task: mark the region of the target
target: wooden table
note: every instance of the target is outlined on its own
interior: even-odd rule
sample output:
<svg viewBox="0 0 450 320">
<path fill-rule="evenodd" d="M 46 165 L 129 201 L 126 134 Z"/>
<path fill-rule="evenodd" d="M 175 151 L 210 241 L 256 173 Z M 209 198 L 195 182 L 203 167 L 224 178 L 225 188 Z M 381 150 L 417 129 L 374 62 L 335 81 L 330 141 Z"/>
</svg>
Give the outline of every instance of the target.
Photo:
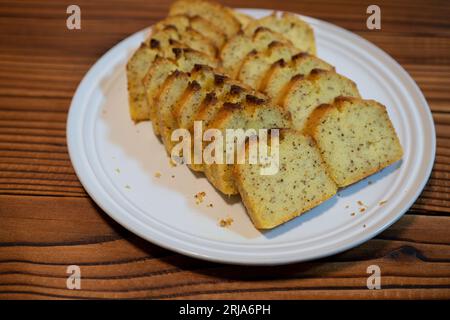
<svg viewBox="0 0 450 320">
<path fill-rule="evenodd" d="M 120 40 L 166 16 L 169 2 L 161 0 L 101 1 L 76 0 L 82 11 L 82 30 L 72 32 L 66 28 L 66 7 L 73 2 L 45 0 L 40 3 L 33 1 L 1 1 L 0 10 L 0 298 L 226 298 L 287 299 L 310 298 L 339 298 L 344 299 L 367 298 L 450 298 L 450 1 L 376 1 L 382 11 L 382 31 L 371 31 L 366 28 L 366 7 L 372 3 L 357 0 L 225 1 L 229 6 L 258 7 L 293 11 L 325 20 L 357 33 L 387 51 L 411 74 L 425 94 L 433 113 L 437 131 L 437 156 L 432 176 L 421 196 L 407 214 L 397 223 L 374 239 L 350 251 L 318 261 L 270 268 L 226 266 L 188 258 L 160 248 L 137 237 L 115 223 L 90 199 L 77 179 L 68 156 L 65 133 L 67 112 L 75 89 L 87 70 L 99 57 Z M 80 265 L 82 274 L 82 290 L 66 289 L 67 265 Z M 382 290 L 367 290 L 367 266 L 378 264 L 382 271 Z"/>
</svg>

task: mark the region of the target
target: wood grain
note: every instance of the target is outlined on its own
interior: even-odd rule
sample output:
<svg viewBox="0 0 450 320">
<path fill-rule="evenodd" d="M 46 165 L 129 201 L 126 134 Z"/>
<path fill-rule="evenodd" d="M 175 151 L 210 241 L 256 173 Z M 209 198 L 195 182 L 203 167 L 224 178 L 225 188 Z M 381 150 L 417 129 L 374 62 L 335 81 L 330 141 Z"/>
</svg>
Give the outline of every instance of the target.
<svg viewBox="0 0 450 320">
<path fill-rule="evenodd" d="M 328 21 L 352 31 L 374 43 L 394 57 L 411 75 L 423 91 L 432 110 L 437 132 L 437 157 L 431 178 L 422 194 L 411 209 L 400 221 L 371 241 L 344 253 L 314 262 L 267 268 L 226 266 L 188 258 L 162 249 L 135 236 L 114 222 L 90 200 L 74 173 L 68 156 L 65 134 L 66 120 L 71 98 L 79 82 L 93 63 L 118 41 L 164 17 L 170 3 L 162 0 L 142 1 L 76 1 L 82 11 L 82 31 L 69 31 L 65 26 L 67 1 L 2 1 L 0 7 L 0 299 L 130 298 L 277 299 L 319 298 L 350 299 L 450 298 L 450 84 L 450 1 L 377 1 L 382 11 L 382 31 L 368 31 L 365 26 L 367 4 L 354 0 L 332 1 L 328 0 L 308 1 L 230 0 L 223 3 L 236 7 L 256 7 L 293 11 Z M 82 290 L 66 290 L 66 267 L 72 264 L 81 266 Z M 378 264 L 383 271 L 382 290 L 367 290 L 367 266 Z"/>
</svg>

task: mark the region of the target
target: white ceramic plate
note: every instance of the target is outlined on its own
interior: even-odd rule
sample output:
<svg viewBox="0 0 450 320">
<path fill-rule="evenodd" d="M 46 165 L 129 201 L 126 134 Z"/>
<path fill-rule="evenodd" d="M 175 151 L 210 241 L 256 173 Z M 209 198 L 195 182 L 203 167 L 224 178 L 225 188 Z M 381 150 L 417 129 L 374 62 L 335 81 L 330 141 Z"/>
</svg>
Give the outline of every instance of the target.
<svg viewBox="0 0 450 320">
<path fill-rule="evenodd" d="M 340 191 L 338 195 L 313 210 L 273 230 L 262 233 L 253 227 L 238 197 L 227 198 L 220 195 L 202 175 L 195 176 L 186 166 L 171 167 L 163 147 L 153 134 L 149 121 L 136 125 L 129 119 L 125 69 L 126 61 L 150 30 L 143 30 L 122 41 L 103 56 L 90 70 L 81 82 L 72 101 L 68 119 L 67 137 L 71 160 L 78 176 L 88 193 L 104 211 L 126 228 L 146 239 L 163 247 L 194 257 L 220 262 L 253 265 L 274 265 L 314 259 L 338 253 L 367 241 L 399 219 L 411 206 L 422 190 L 430 174 L 435 154 L 435 130 L 430 110 L 419 88 L 403 68 L 384 52 L 359 36 L 331 24 L 303 16 L 315 29 L 319 57 L 336 66 L 338 72 L 347 76 L 356 82 L 364 98 L 377 100 L 386 105 L 405 152 L 403 160 L 356 184 Z M 269 14 L 267 10 L 242 10 L 256 18 Z M 230 227 L 219 227 L 219 220 L 230 216 L 234 221 Z M 203 203 L 197 205 L 193 195 L 202 191 L 207 193 Z M 366 207 L 365 213 L 359 212 L 362 202 Z M 154 177 L 158 171 L 162 177 Z"/>
</svg>

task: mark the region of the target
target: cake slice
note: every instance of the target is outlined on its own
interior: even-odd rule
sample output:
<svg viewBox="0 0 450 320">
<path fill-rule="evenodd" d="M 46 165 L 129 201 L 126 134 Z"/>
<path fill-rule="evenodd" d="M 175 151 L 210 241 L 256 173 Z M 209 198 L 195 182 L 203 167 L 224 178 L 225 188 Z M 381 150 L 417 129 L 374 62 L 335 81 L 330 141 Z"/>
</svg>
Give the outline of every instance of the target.
<svg viewBox="0 0 450 320">
<path fill-rule="evenodd" d="M 182 49 L 174 48 L 175 55 L 175 59 L 169 59 L 157 57 L 145 76 L 143 81 L 145 89 L 147 101 L 147 112 L 148 116 L 152 122 L 155 134 L 159 135 L 159 128 L 157 124 L 157 111 L 155 103 L 155 99 L 159 94 L 159 92 L 165 80 L 173 71 L 178 70 L 184 72 L 189 72 L 197 64 L 201 64 L 208 65 L 212 67 L 217 67 L 217 60 L 207 55 L 191 49 L 187 48 Z"/>
<path fill-rule="evenodd" d="M 208 21 L 224 32 L 229 37 L 233 36 L 241 30 L 241 25 L 234 15 L 222 5 L 216 2 L 205 0 L 177 0 L 171 5 L 168 16 L 184 14 L 188 16 L 200 16 Z"/>
<path fill-rule="evenodd" d="M 248 24 L 244 31 L 247 35 L 251 35 L 258 27 L 264 27 L 274 31 L 282 35 L 293 43 L 294 46 L 304 52 L 312 54 L 316 54 L 316 49 L 313 29 L 310 26 L 310 25 L 299 18 L 295 15 L 290 13 L 284 13 L 279 16 L 274 12 L 273 14 L 254 21 Z"/>
<path fill-rule="evenodd" d="M 278 172 L 272 175 L 262 175 L 260 170 L 266 166 L 262 163 L 250 164 L 248 156 L 251 145 L 254 141 L 249 141 L 246 154 L 247 156 L 245 164 L 238 164 L 234 166 L 234 175 L 236 184 L 248 214 L 257 229 L 271 229 L 315 207 L 336 194 L 337 186 L 327 173 L 326 167 L 314 142 L 311 138 L 293 130 L 281 130 L 279 144 L 279 163 Z M 271 144 L 267 148 L 271 151 Z"/>
<path fill-rule="evenodd" d="M 237 74 L 244 59 L 250 52 L 255 51 L 257 52 L 266 49 L 268 45 L 274 41 L 285 43 L 290 43 L 284 36 L 280 34 L 263 27 L 261 27 L 254 30 L 254 31 L 251 35 L 247 35 L 240 33 L 231 38 L 224 46 L 220 52 L 220 56 L 224 72 L 233 78 L 236 78 Z"/>
<path fill-rule="evenodd" d="M 215 85 L 212 91 L 208 92 L 195 113 L 193 113 L 193 120 L 188 128 L 193 132 L 194 121 L 199 122 L 204 130 L 208 128 L 210 123 L 224 106 L 224 104 L 230 105 L 237 105 L 243 101 L 247 95 L 254 95 L 260 98 L 266 97 L 245 86 L 240 83 L 230 79 L 227 79 Z M 189 166 L 195 171 L 203 171 L 204 168 L 203 164 L 194 164 Z M 193 150 L 193 156 L 196 150 Z"/>
<path fill-rule="evenodd" d="M 359 97 L 359 93 L 356 84 L 351 80 L 332 71 L 327 71 L 315 69 L 305 78 L 301 75 L 293 77 L 285 87 L 280 100 L 283 107 L 292 114 L 293 129 L 302 130 L 309 116 L 318 105 L 325 103 L 331 103 L 335 98 L 340 96 Z"/>
<path fill-rule="evenodd" d="M 184 31 L 181 36 L 181 42 L 184 43 L 191 48 L 200 52 L 202 52 L 212 57 L 216 57 L 218 53 L 218 49 L 211 40 L 193 28 L 189 26 Z"/>
<path fill-rule="evenodd" d="M 267 49 L 259 52 L 255 51 L 250 52 L 242 62 L 236 79 L 253 88 L 258 89 L 259 86 L 263 77 L 273 63 L 281 59 L 288 61 L 299 50 L 290 44 L 283 43 L 274 41 L 268 45 Z"/>
<path fill-rule="evenodd" d="M 239 22 L 240 23 L 242 28 L 244 28 L 251 22 L 255 20 L 254 18 L 248 15 L 231 8 L 227 7 L 226 6 L 226 10 L 230 12 Z"/>
<path fill-rule="evenodd" d="M 183 14 L 165 17 L 165 19 L 159 22 L 152 27 L 153 30 L 157 31 L 164 28 L 168 26 L 173 26 L 180 30 L 184 31 L 189 30 L 189 28 L 193 29 L 207 39 L 207 41 L 210 45 L 211 43 L 219 50 L 224 44 L 226 40 L 226 36 L 223 31 L 213 24 L 212 24 L 207 20 L 199 16 L 194 16 L 190 17 Z M 190 46 L 198 51 L 200 49 Z"/>
<path fill-rule="evenodd" d="M 240 129 L 244 130 L 253 129 L 257 130 L 261 129 L 284 128 L 289 128 L 291 125 L 289 114 L 285 113 L 283 109 L 275 105 L 271 105 L 267 100 L 257 98 L 256 96 L 247 95 L 245 101 L 235 104 L 228 104 L 227 102 L 210 123 L 209 128 L 221 130 L 225 138 L 227 129 Z M 224 147 L 223 152 L 224 163 L 220 164 L 215 163 L 211 164 L 204 164 L 204 170 L 208 179 L 218 190 L 227 195 L 237 194 L 238 192 L 233 176 L 233 164 L 226 164 L 226 150 Z M 239 146 L 234 147 L 239 148 Z"/>
<path fill-rule="evenodd" d="M 211 56 L 210 60 L 215 58 L 218 49 L 201 35 L 188 27 L 180 32 L 178 28 L 173 25 L 167 25 L 161 24 L 156 26 L 150 37 L 138 48 L 129 60 L 127 64 L 127 78 L 129 97 L 130 114 L 132 119 L 137 122 L 149 119 L 149 108 L 146 98 L 145 88 L 143 80 L 158 55 L 163 58 L 176 59 L 174 49 L 178 50 L 190 48 L 195 48 L 207 55 Z"/>
<path fill-rule="evenodd" d="M 190 80 L 189 74 L 180 70 L 176 70 L 168 76 L 164 82 L 159 93 L 154 100 L 157 116 L 154 122 L 154 126 L 158 126 L 160 135 L 169 155 L 173 145 L 171 139 L 172 130 L 176 129 L 176 122 L 172 114 L 172 108 L 182 96 L 189 84 Z"/>
<path fill-rule="evenodd" d="M 145 88 L 141 81 L 158 54 L 157 50 L 153 48 L 152 49 L 148 43 L 142 43 L 140 47 L 136 50 L 132 56 L 128 61 L 126 68 L 129 106 L 130 113 L 132 120 L 137 121 L 147 120 L 148 118 L 147 105 L 145 93 Z"/>
<path fill-rule="evenodd" d="M 157 121 L 163 142 L 164 142 L 167 152 L 170 153 L 174 144 L 171 140 L 172 131 L 179 128 L 177 120 L 174 115 L 174 111 L 179 103 L 182 103 L 185 98 L 185 93 L 190 91 L 189 88 L 197 86 L 211 87 L 216 77 L 211 67 L 196 64 L 189 74 L 188 73 L 177 70 L 170 75 L 165 81 L 155 101 L 155 104 L 157 112 Z"/>
<path fill-rule="evenodd" d="M 151 65 L 152 65 L 157 56 L 169 58 L 175 58 L 173 51 L 174 48 L 185 48 L 186 46 L 178 41 L 179 35 L 176 29 L 171 27 L 167 27 L 160 32 L 156 32 L 149 38 L 136 50 L 128 61 L 126 66 L 128 93 L 129 97 L 129 109 L 132 120 L 137 121 L 148 120 L 148 108 L 145 93 L 145 88 L 142 81 Z"/>
<path fill-rule="evenodd" d="M 222 74 L 213 74 L 212 79 L 207 75 L 199 76 L 200 79 L 196 79 L 190 84 L 177 104 L 174 108 L 173 113 L 179 127 L 182 128 L 191 129 L 197 113 L 207 94 L 214 91 L 221 89 L 225 86 L 225 83 L 231 80 Z M 192 77 L 195 78 L 195 73 Z"/>
<path fill-rule="evenodd" d="M 316 141 L 331 176 L 339 187 L 343 187 L 356 182 L 376 172 L 401 159 L 403 152 L 398 138 L 384 106 L 373 100 L 365 100 L 349 97 L 336 99 L 333 104 L 322 105 L 313 112 L 307 125 L 306 130 Z"/>
<path fill-rule="evenodd" d="M 334 67 L 326 62 L 316 57 L 316 56 L 305 53 L 300 53 L 293 56 L 289 59 L 290 61 L 281 59 L 273 63 L 270 68 L 265 74 L 257 90 L 264 92 L 273 99 L 274 103 L 279 103 L 280 94 L 282 93 L 283 89 L 295 75 L 300 75 L 307 76 L 313 69 L 317 69 L 334 71 Z"/>
<path fill-rule="evenodd" d="M 151 33 L 150 39 L 155 39 L 162 43 L 162 48 L 169 40 L 175 40 L 181 43 L 185 46 L 204 53 L 213 57 L 217 56 L 218 48 L 214 45 L 213 41 L 194 28 L 193 27 L 191 22 L 193 18 L 189 18 L 187 26 L 183 18 L 182 22 L 172 21 L 173 20 L 179 20 L 179 16 L 174 17 L 176 18 L 160 21 L 154 28 L 154 32 Z"/>
<path fill-rule="evenodd" d="M 198 15 L 190 17 L 190 23 L 192 28 L 200 33 L 206 37 L 220 50 L 227 41 L 227 36 L 219 27 L 207 20 Z"/>
</svg>

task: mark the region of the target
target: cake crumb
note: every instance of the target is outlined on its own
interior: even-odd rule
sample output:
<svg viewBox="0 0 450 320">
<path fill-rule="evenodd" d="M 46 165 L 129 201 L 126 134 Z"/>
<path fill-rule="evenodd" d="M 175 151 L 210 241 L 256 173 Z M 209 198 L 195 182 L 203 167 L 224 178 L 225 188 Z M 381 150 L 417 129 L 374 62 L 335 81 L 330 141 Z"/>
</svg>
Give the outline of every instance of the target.
<svg viewBox="0 0 450 320">
<path fill-rule="evenodd" d="M 345 208 L 348 209 L 349 207 L 349 205 L 346 205 Z"/>
<path fill-rule="evenodd" d="M 358 210 L 362 213 L 364 213 L 366 210 L 366 208 L 361 208 Z"/>
<path fill-rule="evenodd" d="M 226 228 L 224 227 L 228 227 L 235 221 L 230 217 L 228 217 L 224 219 L 220 219 L 219 223 L 220 227 Z"/>
<path fill-rule="evenodd" d="M 365 225 L 364 223 L 363 228 L 366 228 L 366 224 Z"/>
<path fill-rule="evenodd" d="M 352 211 L 351 216 L 355 216 L 356 214 L 357 213 L 353 212 Z"/>
<path fill-rule="evenodd" d="M 357 204 L 361 206 L 365 206 L 365 204 L 361 201 L 357 201 Z"/>
<path fill-rule="evenodd" d="M 212 208 L 214 206 L 212 205 L 214 204 L 210 203 L 206 206 Z"/>
<path fill-rule="evenodd" d="M 175 175 L 171 175 L 172 178 L 175 178 Z"/>
<path fill-rule="evenodd" d="M 115 171 L 119 174 L 120 173 L 120 169 L 118 168 L 116 168 Z"/>
<path fill-rule="evenodd" d="M 157 178 L 160 178 L 161 177 L 161 173 L 159 172 L 157 172 L 153 175 Z"/>
<path fill-rule="evenodd" d="M 206 193 L 202 191 L 203 192 L 198 192 L 198 193 L 194 195 L 194 197 L 196 200 L 196 204 L 198 204 L 202 203 L 206 195 Z"/>
<path fill-rule="evenodd" d="M 381 206 L 387 203 L 387 200 L 382 200 L 384 201 L 379 202 L 380 207 Z"/>
<path fill-rule="evenodd" d="M 132 189 L 131 188 L 128 184 L 124 186 L 126 187 L 124 188 L 128 189 Z"/>
</svg>

